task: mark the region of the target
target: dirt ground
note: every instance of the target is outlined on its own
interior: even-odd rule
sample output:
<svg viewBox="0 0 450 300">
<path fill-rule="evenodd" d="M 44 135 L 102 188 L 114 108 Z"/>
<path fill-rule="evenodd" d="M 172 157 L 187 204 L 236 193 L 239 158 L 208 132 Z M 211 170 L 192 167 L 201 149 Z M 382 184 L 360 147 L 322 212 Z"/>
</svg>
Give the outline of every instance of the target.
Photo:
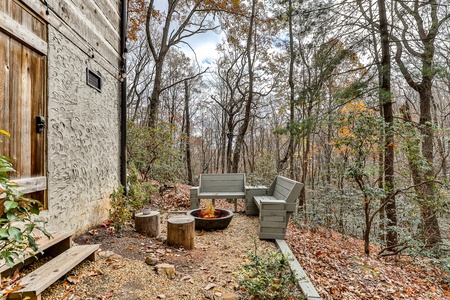
<svg viewBox="0 0 450 300">
<path fill-rule="evenodd" d="M 95 262 L 86 261 L 75 268 L 64 278 L 59 280 L 45 291 L 42 295 L 43 299 L 162 299 L 244 299 L 245 297 L 237 288 L 235 272 L 239 270 L 247 260 L 250 251 L 268 249 L 276 249 L 275 243 L 259 240 L 257 236 L 258 228 L 258 217 L 249 217 L 242 213 L 236 213 L 229 226 L 224 230 L 209 232 L 196 231 L 195 240 L 195 250 L 185 250 L 167 246 L 162 239 L 150 238 L 141 235 L 132 229 L 128 229 L 113 235 L 110 230 L 102 226 L 95 227 L 75 239 L 77 244 L 100 244 L 99 259 Z M 158 275 L 153 266 L 148 265 L 145 261 L 148 257 L 156 259 L 158 264 L 163 263 L 174 265 L 176 273 L 175 278 L 170 279 L 164 274 Z M 166 234 L 166 221 L 169 214 L 162 214 L 161 235 L 163 239 Z M 216 206 L 231 209 L 232 205 L 224 201 Z"/>
</svg>

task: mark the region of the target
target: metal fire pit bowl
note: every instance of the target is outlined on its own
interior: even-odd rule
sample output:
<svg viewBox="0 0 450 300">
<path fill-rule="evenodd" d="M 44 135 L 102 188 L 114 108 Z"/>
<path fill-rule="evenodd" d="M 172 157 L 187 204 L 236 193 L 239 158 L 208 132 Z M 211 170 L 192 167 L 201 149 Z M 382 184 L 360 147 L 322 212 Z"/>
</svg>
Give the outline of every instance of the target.
<svg viewBox="0 0 450 300">
<path fill-rule="evenodd" d="M 201 218 L 197 216 L 202 209 L 195 209 L 187 212 L 187 215 L 192 215 L 195 219 L 195 229 L 198 230 L 212 231 L 215 230 L 222 230 L 226 228 L 230 223 L 233 216 L 233 212 L 229 210 L 221 209 L 215 209 L 219 212 L 218 217 L 214 218 Z"/>
</svg>

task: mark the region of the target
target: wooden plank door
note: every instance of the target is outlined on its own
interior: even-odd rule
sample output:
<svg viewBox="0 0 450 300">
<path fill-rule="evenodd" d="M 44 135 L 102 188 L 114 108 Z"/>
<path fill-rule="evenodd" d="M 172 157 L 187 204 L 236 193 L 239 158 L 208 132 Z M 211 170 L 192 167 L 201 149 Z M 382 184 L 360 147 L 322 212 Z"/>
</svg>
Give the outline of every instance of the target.
<svg viewBox="0 0 450 300">
<path fill-rule="evenodd" d="M 17 0 L 1 0 L 0 9 L 0 128 L 10 133 L 12 137 L 0 143 L 0 153 L 13 159 L 17 173 L 11 175 L 11 179 L 19 183 L 20 187 L 28 196 L 45 203 L 47 181 L 46 176 L 46 131 L 38 132 L 36 117 L 42 117 L 45 121 L 46 113 L 46 51 L 47 25 L 36 15 L 30 11 Z"/>
</svg>

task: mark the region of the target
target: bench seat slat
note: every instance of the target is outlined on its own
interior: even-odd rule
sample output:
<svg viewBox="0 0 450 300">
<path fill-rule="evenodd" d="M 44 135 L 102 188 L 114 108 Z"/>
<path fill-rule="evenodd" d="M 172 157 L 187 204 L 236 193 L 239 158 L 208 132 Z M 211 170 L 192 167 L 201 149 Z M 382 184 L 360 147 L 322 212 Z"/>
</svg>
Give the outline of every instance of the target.
<svg viewBox="0 0 450 300">
<path fill-rule="evenodd" d="M 269 221 L 264 221 L 260 220 L 260 226 L 263 228 L 286 228 L 285 223 L 286 222 Z"/>
<path fill-rule="evenodd" d="M 262 218 L 264 216 L 286 216 L 286 211 L 278 210 L 260 210 L 260 218 Z"/>
<path fill-rule="evenodd" d="M 243 181 L 245 178 L 245 174 L 243 173 L 225 173 L 223 174 L 200 174 L 200 181 L 215 181 L 232 180 Z"/>
<path fill-rule="evenodd" d="M 276 204 L 274 205 L 282 204 L 286 204 L 286 201 L 275 198 L 277 197 L 269 196 L 254 196 L 254 200 L 259 209 L 261 210 L 261 206 L 264 205 Z"/>
<path fill-rule="evenodd" d="M 245 193 L 243 192 L 226 192 L 228 193 L 220 192 L 203 192 L 198 194 L 198 197 L 204 199 L 228 199 L 241 198 L 245 198 Z"/>
<path fill-rule="evenodd" d="M 222 180 L 222 181 L 207 182 L 206 184 L 204 180 L 200 189 L 201 193 L 209 190 L 214 191 L 226 191 L 230 189 L 232 189 L 232 191 L 242 191 L 244 190 L 244 186 L 242 181 L 226 181 Z"/>
</svg>

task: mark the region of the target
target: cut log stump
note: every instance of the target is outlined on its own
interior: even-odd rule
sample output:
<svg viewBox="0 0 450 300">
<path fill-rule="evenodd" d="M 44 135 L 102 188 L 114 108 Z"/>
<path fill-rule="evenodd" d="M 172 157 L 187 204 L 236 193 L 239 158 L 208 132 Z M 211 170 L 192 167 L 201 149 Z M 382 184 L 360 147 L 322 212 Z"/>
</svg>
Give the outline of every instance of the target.
<svg viewBox="0 0 450 300">
<path fill-rule="evenodd" d="M 194 249 L 195 222 L 195 218 L 193 216 L 181 215 L 179 216 L 174 216 L 169 218 L 167 222 L 167 244 L 171 246 L 181 246 L 188 250 Z"/>
<path fill-rule="evenodd" d="M 160 234 L 160 213 L 155 211 L 151 211 L 150 214 L 137 213 L 135 216 L 135 227 L 136 231 L 146 236 L 151 237 L 158 237 Z"/>
</svg>

